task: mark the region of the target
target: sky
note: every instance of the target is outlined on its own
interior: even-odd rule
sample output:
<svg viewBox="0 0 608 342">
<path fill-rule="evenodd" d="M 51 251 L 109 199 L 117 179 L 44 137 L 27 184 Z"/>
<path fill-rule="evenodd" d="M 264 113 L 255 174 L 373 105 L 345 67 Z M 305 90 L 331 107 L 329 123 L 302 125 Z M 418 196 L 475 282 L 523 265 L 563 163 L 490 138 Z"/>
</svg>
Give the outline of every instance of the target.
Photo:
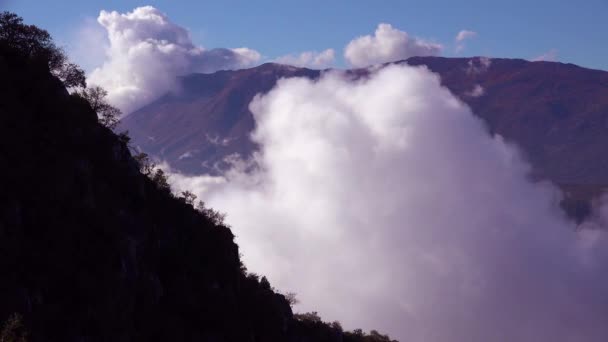
<svg viewBox="0 0 608 342">
<path fill-rule="evenodd" d="M 151 5 L 163 12 L 174 22 L 189 30 L 195 44 L 208 48 L 221 47 L 249 47 L 260 52 L 264 60 L 273 60 L 282 56 L 308 51 L 321 51 L 331 48 L 336 52 L 335 66 L 347 66 L 343 58 L 343 47 L 355 37 L 372 33 L 379 23 L 387 23 L 414 36 L 443 45 L 442 56 L 472 56 L 477 55 L 531 59 L 543 56 L 549 59 L 572 63 L 591 68 L 608 70 L 608 45 L 605 41 L 608 30 L 608 0 L 562 1 L 488 1 L 476 0 L 455 2 L 451 1 L 395 1 L 391 0 L 373 1 L 272 1 L 268 0 L 252 1 L 122 1 L 104 0 L 80 1 L 72 0 L 45 2 L 33 0 L 0 0 L 0 5 L 19 14 L 28 22 L 45 28 L 51 32 L 57 41 L 70 51 L 78 31 L 95 20 L 101 10 L 127 12 L 139 6 Z M 477 32 L 474 38 L 468 39 L 462 48 L 458 48 L 454 38 L 462 29 Z M 76 61 L 90 68 L 87 61 Z"/>
</svg>

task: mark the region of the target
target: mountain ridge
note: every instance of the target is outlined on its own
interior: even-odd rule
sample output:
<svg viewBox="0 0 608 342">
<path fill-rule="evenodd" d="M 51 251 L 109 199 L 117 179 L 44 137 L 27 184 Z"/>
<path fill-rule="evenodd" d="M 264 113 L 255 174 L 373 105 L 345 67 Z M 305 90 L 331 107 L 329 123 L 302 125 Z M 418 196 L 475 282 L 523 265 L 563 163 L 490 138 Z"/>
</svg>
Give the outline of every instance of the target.
<svg viewBox="0 0 608 342">
<path fill-rule="evenodd" d="M 567 212 L 579 221 L 591 211 L 592 202 L 608 185 L 608 159 L 603 152 L 608 145 L 608 72 L 586 68 L 567 63 L 538 61 L 532 62 L 521 59 L 476 57 L 457 58 L 437 57 L 414 57 L 393 63 L 425 67 L 440 76 L 441 84 L 472 109 L 473 114 L 482 119 L 490 134 L 500 134 L 508 143 L 515 144 L 522 155 L 532 166 L 531 178 L 548 180 L 560 186 L 565 194 L 563 204 Z M 186 174 L 221 174 L 232 165 L 225 159 L 236 154 L 247 159 L 258 148 L 249 137 L 256 124 L 248 105 L 256 94 L 268 92 L 280 78 L 300 76 L 315 79 L 328 70 L 316 70 L 272 63 L 267 63 L 254 68 L 232 71 L 222 71 L 212 74 L 192 74 L 180 77 L 180 90 L 170 93 L 125 117 L 122 126 L 130 132 L 136 145 L 142 150 L 168 163 L 173 169 Z M 337 70 L 355 78 L 364 76 L 371 71 L 367 68 L 346 70 Z"/>
<path fill-rule="evenodd" d="M 600 148 L 608 145 L 608 102 L 608 72 L 555 62 L 529 62 L 525 60 L 477 57 L 467 58 L 413 57 L 407 60 L 394 62 L 426 67 L 440 76 L 442 84 L 473 109 L 473 113 L 485 122 L 491 134 L 501 134 L 507 141 L 517 144 L 534 168 L 536 175 L 561 184 L 608 184 L 608 160 L 593 160 Z M 143 150 L 166 160 L 177 170 L 188 173 L 215 173 L 213 163 L 221 163 L 223 158 L 233 152 L 248 157 L 256 146 L 247 139 L 254 126 L 253 117 L 247 106 L 255 94 L 268 92 L 279 78 L 304 76 L 313 79 L 318 78 L 323 71 L 268 63 L 254 68 L 232 71 L 224 71 L 213 74 L 192 74 L 179 79 L 184 90 L 169 95 L 128 115 L 122 126 L 130 131 L 135 141 Z M 196 94 L 203 86 L 215 91 L 202 97 Z M 345 72 L 362 76 L 368 69 L 354 69 Z M 480 94 L 472 94 L 477 89 Z"/>
</svg>

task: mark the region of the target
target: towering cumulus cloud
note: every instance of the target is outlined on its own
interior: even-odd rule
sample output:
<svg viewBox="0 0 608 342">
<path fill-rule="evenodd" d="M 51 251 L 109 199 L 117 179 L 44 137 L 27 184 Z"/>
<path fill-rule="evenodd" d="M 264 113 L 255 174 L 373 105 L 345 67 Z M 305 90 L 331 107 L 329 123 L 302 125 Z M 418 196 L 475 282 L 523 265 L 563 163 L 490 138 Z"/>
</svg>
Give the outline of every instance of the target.
<svg viewBox="0 0 608 342">
<path fill-rule="evenodd" d="M 102 66 L 93 70 L 88 81 L 102 86 L 109 91 L 109 100 L 127 113 L 156 98 L 171 88 L 176 77 L 180 75 L 195 72 L 211 72 L 223 69 L 231 69 L 249 66 L 261 59 L 259 53 L 247 48 L 206 50 L 193 44 L 188 31 L 170 21 L 162 12 L 151 6 L 137 8 L 131 12 L 122 14 L 115 11 L 111 12 L 101 11 L 97 21 L 107 30 L 109 42 L 107 57 Z"/>
<path fill-rule="evenodd" d="M 438 77 L 423 68 L 392 65 L 355 81 L 339 73 L 327 73 L 318 81 L 297 78 L 281 80 L 269 94 L 257 97 L 251 105 L 257 125 L 253 138 L 262 148 L 252 161 L 258 165 L 254 172 L 244 173 L 237 167 L 221 178 L 172 176 L 177 189 L 193 189 L 213 206 L 229 213 L 228 220 L 235 232 L 250 270 L 266 274 L 277 288 L 296 292 L 301 302 L 297 310 L 317 310 L 327 320 L 341 320 L 346 327 L 378 328 L 403 341 L 439 342 L 538 341 L 569 342 L 573 341 L 602 342 L 608 339 L 608 279 L 604 234 L 596 228 L 579 233 L 559 212 L 557 190 L 548 184 L 531 183 L 527 178 L 528 166 L 521 160 L 516 150 L 498 137 L 491 137 L 469 109 L 441 86 Z"/>
<path fill-rule="evenodd" d="M 345 59 L 354 67 L 363 67 L 375 64 L 390 62 L 398 60 L 406 59 L 412 56 L 426 56 L 437 55 L 442 51 L 442 46 L 438 44 L 428 42 L 418 38 L 412 37 L 406 32 L 393 28 L 390 24 L 382 23 L 378 26 L 373 36 L 368 35 L 356 38 L 347 44 L 344 54 Z"/>
</svg>

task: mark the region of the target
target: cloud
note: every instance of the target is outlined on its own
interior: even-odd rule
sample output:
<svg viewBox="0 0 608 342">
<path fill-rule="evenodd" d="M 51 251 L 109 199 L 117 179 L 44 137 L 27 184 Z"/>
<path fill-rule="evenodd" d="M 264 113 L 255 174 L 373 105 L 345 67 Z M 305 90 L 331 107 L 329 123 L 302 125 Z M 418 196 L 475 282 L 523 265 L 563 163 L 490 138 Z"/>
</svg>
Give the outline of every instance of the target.
<svg viewBox="0 0 608 342">
<path fill-rule="evenodd" d="M 335 51 L 332 49 L 327 49 L 321 52 L 311 51 L 303 52 L 296 56 L 289 54 L 291 55 L 282 56 L 276 59 L 275 62 L 285 64 L 301 67 L 322 68 L 330 67 L 333 63 L 335 58 Z"/>
<path fill-rule="evenodd" d="M 560 193 L 548 183 L 532 183 L 528 178 L 529 166 L 522 161 L 516 149 L 498 136 L 490 136 L 481 121 L 460 101 L 440 85 L 440 79 L 423 67 L 391 65 L 355 81 L 337 72 L 328 72 L 317 81 L 300 78 L 284 79 L 268 94 L 256 97 L 250 106 L 257 124 L 252 139 L 262 147 L 250 162 L 234 160 L 234 168 L 222 177 L 172 175 L 175 189 L 193 189 L 203 200 L 227 214 L 249 269 L 266 275 L 278 289 L 296 292 L 301 302 L 297 309 L 303 311 L 317 310 L 326 320 L 340 320 L 348 328 L 379 329 L 402 341 L 444 342 L 539 341 L 565 342 L 570 341 L 602 342 L 607 340 L 608 286 L 606 236 L 602 230 L 577 229 L 565 219 L 558 205 Z"/>
<path fill-rule="evenodd" d="M 485 90 L 481 85 L 477 84 L 476 84 L 471 91 L 464 94 L 470 97 L 479 97 L 484 95 L 485 94 Z"/>
<path fill-rule="evenodd" d="M 491 58 L 481 56 L 483 57 L 475 57 L 470 59 L 467 63 L 467 68 L 466 70 L 467 74 L 472 75 L 483 73 L 487 71 L 490 67 L 492 63 Z"/>
<path fill-rule="evenodd" d="M 116 105 L 127 113 L 155 99 L 173 87 L 176 76 L 196 72 L 207 73 L 225 69 L 236 69 L 250 66 L 259 61 L 260 55 L 257 51 L 246 48 L 227 49 L 221 48 L 208 50 L 194 45 L 187 30 L 171 22 L 167 16 L 152 6 L 136 7 L 132 12 L 124 13 L 101 11 L 97 21 L 106 31 L 109 43 L 104 64 L 93 70 L 89 77 L 89 83 L 100 85 L 108 90 L 110 102 Z"/>
<path fill-rule="evenodd" d="M 558 60 L 558 51 L 555 49 L 551 49 L 545 53 L 532 59 L 532 61 L 547 61 L 554 62 Z"/>
<path fill-rule="evenodd" d="M 462 30 L 456 35 L 455 40 L 457 42 L 455 50 L 457 54 L 458 53 L 462 52 L 465 48 L 464 40 L 468 40 L 474 38 L 478 35 L 475 31 L 466 30 Z"/>
<path fill-rule="evenodd" d="M 437 55 L 442 51 L 442 46 L 438 44 L 425 41 L 419 38 L 412 37 L 406 32 L 393 28 L 390 24 L 382 23 L 378 26 L 373 36 L 369 35 L 359 37 L 349 42 L 345 49 L 344 55 L 347 61 L 354 67 L 365 67 L 371 65 L 406 59 L 413 56 L 428 56 Z"/>
<path fill-rule="evenodd" d="M 461 42 L 465 40 L 473 38 L 477 36 L 477 33 L 473 31 L 467 30 L 461 30 L 457 35 L 455 38 L 455 39 L 457 42 Z"/>
</svg>

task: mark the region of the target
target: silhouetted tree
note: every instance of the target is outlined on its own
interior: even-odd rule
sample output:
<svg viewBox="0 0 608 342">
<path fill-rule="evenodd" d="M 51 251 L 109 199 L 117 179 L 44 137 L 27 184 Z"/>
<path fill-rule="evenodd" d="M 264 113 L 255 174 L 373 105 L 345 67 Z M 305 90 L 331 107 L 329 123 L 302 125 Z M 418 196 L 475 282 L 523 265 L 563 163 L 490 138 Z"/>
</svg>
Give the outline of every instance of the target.
<svg viewBox="0 0 608 342">
<path fill-rule="evenodd" d="M 119 140 L 130 148 L 131 147 L 130 144 L 131 138 L 129 135 L 129 131 L 127 130 L 122 132 L 121 132 L 117 135 Z"/>
<path fill-rule="evenodd" d="M 311 312 L 294 314 L 294 318 L 301 321 L 305 321 L 317 323 L 321 323 L 322 321 L 321 317 L 320 317 L 316 311 Z"/>
<path fill-rule="evenodd" d="M 156 166 L 150 159 L 147 153 L 141 152 L 132 157 L 137 161 L 141 173 L 147 176 L 150 176 L 154 170 Z"/>
<path fill-rule="evenodd" d="M 108 103 L 106 99 L 108 92 L 100 86 L 92 86 L 94 87 L 85 88 L 75 93 L 79 96 L 87 100 L 94 111 L 98 114 L 99 122 L 110 129 L 114 129 L 118 125 L 121 112 L 118 108 L 114 107 Z"/>
<path fill-rule="evenodd" d="M 340 332 L 343 332 L 343 328 L 340 322 L 339 321 L 335 321 L 330 324 L 331 328 L 332 328 Z"/>
<path fill-rule="evenodd" d="M 25 57 L 46 62 L 51 72 L 63 82 L 66 87 L 86 87 L 86 79 L 84 71 L 77 65 L 69 62 L 63 50 L 55 45 L 52 38 L 48 32 L 33 25 L 27 25 L 23 23 L 23 19 L 14 13 L 5 11 L 0 14 L 0 43 L 18 52 Z"/>
<path fill-rule="evenodd" d="M 0 334 L 0 342 L 27 342 L 27 333 L 24 326 L 22 322 L 22 318 L 19 314 L 15 314 L 11 315 L 5 323 Z"/>
<path fill-rule="evenodd" d="M 296 294 L 293 292 L 287 292 L 284 296 L 291 307 L 292 307 L 300 302 L 299 301 L 296 297 Z"/>
<path fill-rule="evenodd" d="M 180 197 L 186 204 L 193 205 L 193 204 L 197 197 L 195 194 L 189 191 L 185 191 L 181 192 L 181 197 Z"/>
<path fill-rule="evenodd" d="M 196 209 L 209 219 L 216 225 L 228 226 L 225 223 L 226 214 L 207 207 L 203 201 L 199 201 L 197 205 Z"/>
<path fill-rule="evenodd" d="M 167 177 L 162 169 L 156 169 L 156 170 L 151 179 L 156 185 L 160 190 L 164 190 L 165 191 L 170 192 L 170 186 L 168 182 L 168 178 Z"/>
<path fill-rule="evenodd" d="M 263 289 L 267 290 L 271 290 L 271 286 L 266 276 L 262 276 L 260 280 L 260 284 Z"/>
</svg>

